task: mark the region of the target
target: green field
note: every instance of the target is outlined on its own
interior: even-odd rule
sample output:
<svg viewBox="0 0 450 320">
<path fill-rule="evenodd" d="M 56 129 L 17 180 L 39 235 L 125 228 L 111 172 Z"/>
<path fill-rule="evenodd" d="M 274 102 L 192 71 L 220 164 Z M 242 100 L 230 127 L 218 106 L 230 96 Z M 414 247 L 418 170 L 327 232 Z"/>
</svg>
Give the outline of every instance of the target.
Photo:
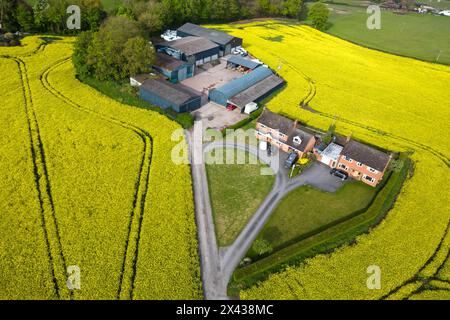
<svg viewBox="0 0 450 320">
<path fill-rule="evenodd" d="M 368 206 L 376 191 L 375 189 L 361 183 L 349 183 L 335 193 L 324 192 L 309 186 L 300 187 L 289 194 L 279 205 L 258 237 L 258 239 L 263 239 L 269 242 L 273 249 L 284 247 L 299 238 L 330 223 Z"/>
<path fill-rule="evenodd" d="M 400 15 L 384 9 L 381 14 L 381 30 L 369 30 L 366 25 L 366 21 L 369 16 L 366 12 L 366 7 L 360 6 L 333 4 L 327 4 L 330 10 L 329 27 L 326 32 L 336 36 L 364 46 L 399 55 L 411 57 L 432 62 L 436 62 L 444 64 L 450 64 L 450 18 L 443 16 L 437 16 L 429 14 L 418 14 L 412 13 L 404 15 Z M 450 6 L 450 1 L 442 1 L 442 6 Z"/>
<path fill-rule="evenodd" d="M 261 170 L 262 164 L 250 164 L 257 160 L 252 155 L 246 154 L 253 162 L 247 161 L 246 164 L 206 164 L 211 202 L 216 230 L 216 235 L 220 246 L 230 245 L 235 239 L 250 218 L 270 191 L 275 179 L 275 175 L 261 175 Z M 244 155 L 244 151 L 237 151 L 236 154 Z M 226 149 L 227 152 L 233 149 Z"/>
</svg>

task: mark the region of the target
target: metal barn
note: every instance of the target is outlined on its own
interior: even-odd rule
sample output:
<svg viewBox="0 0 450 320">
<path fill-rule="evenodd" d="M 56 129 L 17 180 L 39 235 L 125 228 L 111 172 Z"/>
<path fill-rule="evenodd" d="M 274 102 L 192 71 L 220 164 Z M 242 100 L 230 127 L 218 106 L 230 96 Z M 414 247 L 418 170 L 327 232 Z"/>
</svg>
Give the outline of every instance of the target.
<svg viewBox="0 0 450 320">
<path fill-rule="evenodd" d="M 161 79 L 148 79 L 141 85 L 139 92 L 140 98 L 164 109 L 170 108 L 177 112 L 189 112 L 201 107 L 201 96 L 193 93 L 183 88 L 179 85 L 176 85 Z"/>
<path fill-rule="evenodd" d="M 251 87 L 261 81 L 273 75 L 273 72 L 269 68 L 261 66 L 257 68 L 253 71 L 220 87 L 216 89 L 212 89 L 209 93 L 209 99 L 212 101 L 224 106 L 227 106 L 228 100 L 241 92 Z"/>
<path fill-rule="evenodd" d="M 205 28 L 191 23 L 187 23 L 177 29 L 177 36 L 182 37 L 194 36 L 201 37 L 205 38 L 219 45 L 220 47 L 220 57 L 227 55 L 231 53 L 232 49 L 242 45 L 243 41 L 241 38 L 231 36 L 223 32 L 212 29 Z"/>
</svg>

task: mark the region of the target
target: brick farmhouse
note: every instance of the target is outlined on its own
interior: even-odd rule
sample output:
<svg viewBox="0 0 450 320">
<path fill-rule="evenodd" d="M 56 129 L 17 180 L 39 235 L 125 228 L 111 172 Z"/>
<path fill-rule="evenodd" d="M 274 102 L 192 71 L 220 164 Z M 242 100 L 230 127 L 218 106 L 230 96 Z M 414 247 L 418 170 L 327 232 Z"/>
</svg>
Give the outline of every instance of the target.
<svg viewBox="0 0 450 320">
<path fill-rule="evenodd" d="M 335 168 L 348 173 L 349 177 L 363 182 L 374 187 L 378 185 L 382 180 L 391 159 L 391 155 L 369 146 L 351 139 L 335 136 L 332 142 L 327 145 L 319 144 L 320 138 L 309 132 L 307 128 L 299 126 L 297 121 L 292 120 L 265 109 L 257 121 L 256 126 L 256 138 L 266 141 L 286 152 L 296 152 L 301 159 L 309 152 L 314 154 L 315 158 L 320 162 L 332 168 Z"/>
<path fill-rule="evenodd" d="M 301 159 L 307 154 L 305 153 L 312 151 L 316 143 L 314 135 L 308 132 L 303 128 L 298 125 L 298 122 L 284 117 L 265 109 L 259 118 L 256 124 L 256 136 L 258 139 L 266 141 L 286 152 L 296 152 Z"/>
</svg>

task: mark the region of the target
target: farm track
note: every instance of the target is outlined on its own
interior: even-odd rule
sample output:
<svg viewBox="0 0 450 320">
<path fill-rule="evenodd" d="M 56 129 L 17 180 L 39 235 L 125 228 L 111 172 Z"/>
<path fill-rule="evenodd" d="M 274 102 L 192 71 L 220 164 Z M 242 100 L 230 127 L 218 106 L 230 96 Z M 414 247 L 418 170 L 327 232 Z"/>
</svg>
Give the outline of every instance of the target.
<svg viewBox="0 0 450 320">
<path fill-rule="evenodd" d="M 84 107 L 66 96 L 59 91 L 49 82 L 48 77 L 51 72 L 65 63 L 69 62 L 70 58 L 66 58 L 55 62 L 40 75 L 40 81 L 44 88 L 60 100 L 76 109 L 98 117 L 105 121 L 121 127 L 125 129 L 130 130 L 140 137 L 143 143 L 142 159 L 140 164 L 138 177 L 135 186 L 135 190 L 128 228 L 128 232 L 124 252 L 124 258 L 122 264 L 118 289 L 117 294 L 117 299 L 132 299 L 136 274 L 140 240 L 140 236 L 146 203 L 146 198 L 149 186 L 150 170 L 152 159 L 152 150 L 153 140 L 151 135 L 146 131 L 136 126 L 121 120 L 100 113 L 89 108 Z"/>
<path fill-rule="evenodd" d="M 64 277 L 59 277 L 56 275 L 65 275 L 67 266 L 62 248 L 59 229 L 56 217 L 52 192 L 45 154 L 45 150 L 40 131 L 39 125 L 37 119 L 27 71 L 25 62 L 19 58 L 15 57 L 3 56 L 6 59 L 13 60 L 17 65 L 20 78 L 28 130 L 30 142 L 30 150 L 32 159 L 36 190 L 37 190 L 40 210 L 40 219 L 47 250 L 54 290 L 57 298 L 68 298 L 72 296 L 70 292 L 66 290 Z"/>
</svg>

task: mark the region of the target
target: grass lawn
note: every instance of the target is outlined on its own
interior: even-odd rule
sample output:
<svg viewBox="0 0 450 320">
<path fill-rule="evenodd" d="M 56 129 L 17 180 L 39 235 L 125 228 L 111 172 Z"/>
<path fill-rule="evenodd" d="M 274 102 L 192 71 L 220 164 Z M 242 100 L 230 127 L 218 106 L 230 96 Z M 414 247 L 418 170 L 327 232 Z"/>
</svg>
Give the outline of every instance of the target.
<svg viewBox="0 0 450 320">
<path fill-rule="evenodd" d="M 265 280 L 271 274 L 278 272 L 287 266 L 297 265 L 306 259 L 320 253 L 329 251 L 339 246 L 349 242 L 358 235 L 369 230 L 370 227 L 379 222 L 392 207 L 399 193 L 404 182 L 411 173 L 411 163 L 405 154 L 399 157 L 406 162 L 401 170 L 397 172 L 393 172 L 381 187 L 373 200 L 367 210 L 360 213 L 357 211 L 353 214 L 349 211 L 341 220 L 331 224 L 323 226 L 323 230 L 313 230 L 313 232 L 307 233 L 302 237 L 298 237 L 295 242 L 249 265 L 236 270 L 229 286 L 229 295 L 237 295 L 240 290 L 247 288 L 257 283 Z M 344 194 L 351 191 L 353 187 L 351 184 L 337 192 L 344 193 Z M 326 207 L 331 206 L 336 210 L 338 208 L 329 198 Z M 294 223 L 281 223 L 278 225 L 287 225 L 286 230 L 295 230 L 288 225 L 294 225 Z M 298 192 L 303 192 L 303 195 L 308 194 L 304 191 L 297 189 Z M 270 220 L 262 232 L 269 227 Z M 286 212 L 293 212 L 289 206 Z M 321 194 L 316 200 L 323 199 Z M 318 195 L 320 191 L 312 189 Z M 311 205 L 317 207 L 316 202 Z M 299 216 L 295 219 L 299 222 Z M 310 198 L 305 201 L 311 202 Z M 327 211 L 323 214 L 328 215 Z M 261 239 L 261 235 L 257 238 Z"/>
<path fill-rule="evenodd" d="M 236 155 L 245 156 L 252 160 L 252 162 L 246 160 L 246 164 L 207 164 L 206 167 L 211 201 L 216 231 L 216 235 L 220 246 L 226 246 L 232 243 L 250 218 L 270 191 L 275 180 L 275 175 L 261 175 L 261 168 L 266 165 L 257 163 L 255 157 L 242 151 L 236 151 Z M 228 153 L 234 149 L 226 149 Z"/>
<path fill-rule="evenodd" d="M 376 189 L 359 182 L 352 182 L 347 184 L 335 193 L 330 193 L 318 190 L 310 186 L 301 187 L 293 191 L 283 199 L 258 237 L 258 239 L 263 239 L 269 242 L 272 248 L 276 249 L 283 247 L 295 241 L 295 240 L 328 224 L 367 206 L 376 193 Z"/>
<path fill-rule="evenodd" d="M 382 10 L 381 15 L 381 30 L 369 30 L 366 26 L 366 21 L 369 16 L 366 12 L 366 7 L 359 6 L 332 4 L 328 4 L 328 8 L 331 10 L 329 19 L 330 27 L 326 32 L 339 37 L 364 46 L 399 55 L 411 57 L 432 62 L 436 62 L 450 65 L 450 17 L 411 13 L 403 15 L 395 14 L 392 11 Z M 450 1 L 443 0 L 441 4 L 442 7 L 450 6 Z M 334 1 L 337 2 L 346 2 L 344 1 Z"/>
</svg>

